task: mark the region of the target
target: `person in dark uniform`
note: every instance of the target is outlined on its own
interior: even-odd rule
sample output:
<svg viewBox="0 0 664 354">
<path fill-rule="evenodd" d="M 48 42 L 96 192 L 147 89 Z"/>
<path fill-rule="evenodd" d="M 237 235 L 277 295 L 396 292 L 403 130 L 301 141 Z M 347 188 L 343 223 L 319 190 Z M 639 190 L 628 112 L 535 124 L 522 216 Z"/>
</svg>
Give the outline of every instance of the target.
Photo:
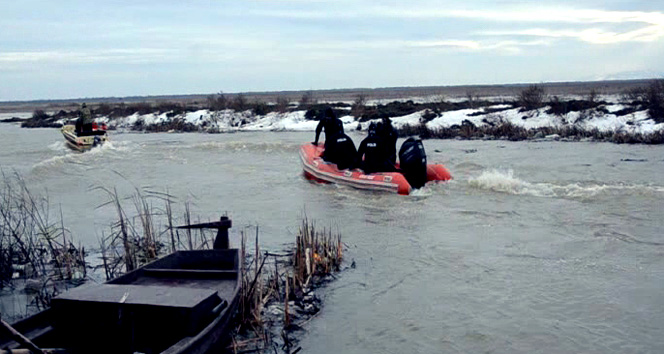
<svg viewBox="0 0 664 354">
<path fill-rule="evenodd" d="M 327 107 L 322 113 L 318 124 L 316 128 L 316 132 L 315 139 L 313 143 L 315 145 L 319 144 L 318 143 L 321 131 L 325 130 L 326 142 L 326 146 L 329 138 L 339 133 L 344 133 L 343 124 L 340 119 L 337 118 L 334 112 L 331 107 Z"/>
<path fill-rule="evenodd" d="M 381 127 L 377 132 L 379 136 L 384 142 L 386 148 L 388 161 L 393 165 L 395 165 L 397 156 L 396 145 L 398 136 L 392 124 L 391 120 L 387 117 L 383 117 Z"/>
<path fill-rule="evenodd" d="M 396 170 L 393 163 L 390 162 L 389 157 L 389 143 L 378 134 L 382 124 L 371 123 L 368 128 L 368 135 L 361 143 L 358 149 L 357 165 L 367 174 L 377 172 L 392 172 Z"/>
<path fill-rule="evenodd" d="M 91 130 L 91 125 L 94 121 L 92 117 L 90 109 L 87 107 L 86 103 L 83 103 L 79 112 L 79 117 L 77 120 L 75 125 L 77 134 L 81 134 L 82 132 L 86 132 Z"/>
<path fill-rule="evenodd" d="M 355 167 L 355 162 L 357 151 L 351 138 L 342 132 L 328 138 L 326 131 L 325 153 L 324 151 L 323 159 L 326 161 L 337 164 L 337 168 L 340 170 L 345 169 L 351 169 Z"/>
</svg>

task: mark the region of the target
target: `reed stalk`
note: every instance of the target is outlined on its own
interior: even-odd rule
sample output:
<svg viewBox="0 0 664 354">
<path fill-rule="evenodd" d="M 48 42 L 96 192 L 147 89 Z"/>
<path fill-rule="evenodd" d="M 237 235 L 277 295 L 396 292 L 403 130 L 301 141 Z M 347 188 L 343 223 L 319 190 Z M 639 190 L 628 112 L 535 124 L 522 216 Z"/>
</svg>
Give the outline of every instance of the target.
<svg viewBox="0 0 664 354">
<path fill-rule="evenodd" d="M 258 228 L 256 230 L 254 251 L 247 258 L 245 253 L 247 236 L 246 230 L 241 231 L 241 250 L 243 255 L 243 287 L 241 293 L 239 324 L 231 348 L 234 352 L 261 352 L 267 348 L 275 348 L 269 343 L 280 337 L 283 341 L 283 351 L 288 352 L 293 346 L 293 339 L 288 336 L 292 328 L 296 328 L 309 322 L 314 315 L 302 317 L 301 307 L 306 294 L 310 294 L 312 289 L 317 286 L 331 273 L 340 270 L 343 254 L 340 234 L 334 234 L 331 229 L 317 229 L 314 222 L 309 221 L 305 216 L 301 223 L 292 250 L 281 253 L 262 252 L 259 247 Z M 265 313 L 266 307 L 274 311 L 274 307 L 281 308 L 282 315 L 275 319 L 272 313 Z M 257 338 L 264 338 L 262 342 L 256 342 Z M 294 300 L 297 306 L 291 306 Z M 276 331 L 276 326 L 282 328 Z"/>
<path fill-rule="evenodd" d="M 32 305 L 42 308 L 50 305 L 50 300 L 58 291 L 56 284 L 73 280 L 76 275 L 86 276 L 84 249 L 80 246 L 76 248 L 73 237 L 68 237 L 61 209 L 59 221 L 52 222 L 48 196 L 33 193 L 21 176 L 17 173 L 10 175 L 2 171 L 3 180 L 0 186 L 0 288 L 7 286 L 13 287 L 15 278 L 38 280 L 38 293 L 34 295 Z"/>
</svg>

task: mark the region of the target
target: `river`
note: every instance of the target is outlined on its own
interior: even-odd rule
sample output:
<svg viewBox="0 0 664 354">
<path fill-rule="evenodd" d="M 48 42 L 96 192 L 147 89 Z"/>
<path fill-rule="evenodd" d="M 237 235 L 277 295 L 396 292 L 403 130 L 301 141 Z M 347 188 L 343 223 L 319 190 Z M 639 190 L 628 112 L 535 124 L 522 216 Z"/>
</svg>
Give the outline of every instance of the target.
<svg viewBox="0 0 664 354">
<path fill-rule="evenodd" d="M 231 134 L 165 134 L 111 133 L 112 144 L 83 154 L 68 151 L 57 129 L 23 129 L 7 123 L 0 126 L 0 166 L 5 173 L 18 172 L 34 192 L 46 193 L 58 219 L 61 208 L 64 223 L 79 242 L 93 249 L 115 215 L 104 204 L 109 197 L 101 188 L 118 190 L 119 195 L 130 195 L 136 188 L 167 192 L 177 198 L 176 212 L 181 212 L 184 202 L 190 202 L 193 214 L 207 221 L 227 212 L 234 224 L 230 234 L 235 241 L 243 228 L 259 225 L 261 248 L 279 250 L 294 240 L 302 215 L 343 235 L 346 263 L 356 262 L 320 293 L 325 298 L 322 312 L 308 323 L 300 344 L 306 353 L 664 353 L 664 146 L 620 145 L 606 143 L 541 141 L 537 142 L 425 140 L 429 162 L 445 163 L 455 178 L 450 183 L 428 186 L 410 196 L 371 193 L 333 185 L 318 185 L 303 179 L 297 147 L 313 138 L 313 132 L 251 132 Z M 352 136 L 357 146 L 363 136 L 353 131 Z"/>
</svg>

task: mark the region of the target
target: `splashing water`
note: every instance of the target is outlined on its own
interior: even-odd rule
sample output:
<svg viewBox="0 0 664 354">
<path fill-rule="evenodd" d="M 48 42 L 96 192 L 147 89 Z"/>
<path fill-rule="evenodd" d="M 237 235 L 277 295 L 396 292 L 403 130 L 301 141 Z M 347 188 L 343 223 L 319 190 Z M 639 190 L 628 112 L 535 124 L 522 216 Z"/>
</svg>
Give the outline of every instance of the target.
<svg viewBox="0 0 664 354">
<path fill-rule="evenodd" d="M 470 186 L 478 189 L 518 195 L 529 195 L 541 197 L 551 197 L 556 195 L 553 190 L 548 184 L 532 184 L 514 177 L 514 172 L 511 170 L 504 171 L 494 170 L 485 171 L 479 176 L 475 178 L 470 178 L 468 182 Z"/>
<path fill-rule="evenodd" d="M 412 197 L 419 198 L 427 197 L 432 195 L 433 194 L 433 190 L 428 186 L 424 186 L 421 188 L 417 189 L 413 189 L 409 195 Z"/>
<path fill-rule="evenodd" d="M 92 149 L 83 153 L 69 149 L 64 142 L 56 142 L 48 146 L 49 149 L 55 151 L 62 152 L 63 155 L 54 156 L 37 163 L 33 167 L 34 170 L 47 169 L 51 167 L 61 166 L 68 163 L 75 164 L 84 164 L 90 161 L 109 154 L 113 154 L 119 152 L 125 152 L 132 149 L 132 144 L 127 142 L 114 142 L 109 141 L 101 146 Z"/>
<path fill-rule="evenodd" d="M 622 183 L 616 184 L 576 183 L 564 185 L 558 185 L 550 183 L 531 183 L 520 179 L 514 176 L 513 170 L 502 171 L 498 170 L 489 170 L 481 173 L 478 177 L 469 179 L 468 184 L 472 187 L 478 189 L 516 195 L 528 195 L 538 197 L 554 197 L 585 200 L 602 194 L 611 193 L 637 193 L 645 195 L 664 193 L 664 187 L 647 185 L 630 185 Z"/>
</svg>

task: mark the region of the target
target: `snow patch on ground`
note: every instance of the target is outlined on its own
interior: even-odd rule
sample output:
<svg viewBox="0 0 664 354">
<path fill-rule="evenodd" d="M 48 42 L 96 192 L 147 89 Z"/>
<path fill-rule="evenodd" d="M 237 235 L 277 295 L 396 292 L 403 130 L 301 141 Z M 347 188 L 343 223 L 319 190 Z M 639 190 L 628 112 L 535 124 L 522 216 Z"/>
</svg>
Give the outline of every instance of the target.
<svg viewBox="0 0 664 354">
<path fill-rule="evenodd" d="M 497 97 L 493 106 L 475 109 L 463 109 L 443 112 L 426 123 L 423 118 L 425 113 L 434 114 L 425 110 L 406 115 L 390 117 L 394 126 L 398 128 L 408 125 L 412 126 L 424 124 L 430 129 L 450 127 L 468 121 L 477 126 L 501 124 L 506 122 L 528 129 L 532 128 L 573 126 L 579 129 L 646 134 L 664 130 L 664 124 L 654 122 L 645 110 L 619 116 L 614 114 L 628 107 L 621 103 L 618 96 L 602 96 L 601 99 L 607 102 L 602 110 L 592 109 L 559 115 L 547 113 L 548 106 L 536 110 L 524 111 L 509 104 L 505 104 Z M 214 132 L 243 131 L 312 131 L 316 129 L 318 122 L 306 119 L 304 110 L 283 113 L 273 112 L 263 115 L 256 115 L 250 110 L 238 112 L 231 110 L 216 111 L 199 110 L 180 114 L 169 112 L 141 115 L 137 113 L 119 118 L 99 117 L 96 121 L 105 122 L 111 129 L 127 130 L 137 125 L 143 126 L 167 123 L 176 119 L 199 127 L 201 131 Z M 360 121 L 353 116 L 345 115 L 340 117 L 347 131 L 355 130 L 358 126 L 364 131 L 372 121 Z M 31 113 L 0 113 L 0 118 L 16 116 L 28 118 Z M 441 101 L 441 97 L 418 98 L 418 102 Z M 376 118 L 373 122 L 381 121 Z"/>
</svg>

